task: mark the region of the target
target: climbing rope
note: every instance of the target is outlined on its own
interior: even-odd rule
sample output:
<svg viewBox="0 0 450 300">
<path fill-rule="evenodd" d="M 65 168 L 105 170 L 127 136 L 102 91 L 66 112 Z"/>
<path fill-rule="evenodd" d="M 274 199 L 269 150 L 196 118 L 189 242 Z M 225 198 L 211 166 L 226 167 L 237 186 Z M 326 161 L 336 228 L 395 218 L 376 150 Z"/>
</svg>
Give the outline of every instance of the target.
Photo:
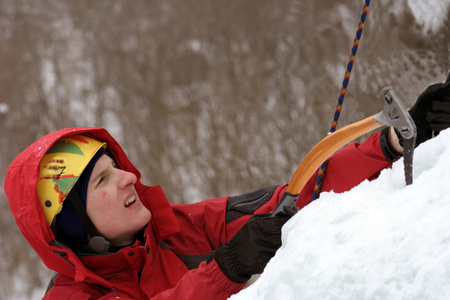
<svg viewBox="0 0 450 300">
<path fill-rule="evenodd" d="M 365 0 L 365 2 L 361 14 L 353 45 L 351 50 L 351 54 L 348 62 L 338 101 L 329 133 L 333 133 L 336 129 L 338 121 L 344 100 L 348 84 L 350 79 L 351 73 L 360 41 L 362 34 L 368 11 L 370 3 L 370 0 Z M 312 201 L 316 200 L 319 196 L 321 191 L 322 185 L 326 170 L 327 166 L 327 161 L 325 161 L 319 169 L 318 175 L 313 194 Z"/>
</svg>

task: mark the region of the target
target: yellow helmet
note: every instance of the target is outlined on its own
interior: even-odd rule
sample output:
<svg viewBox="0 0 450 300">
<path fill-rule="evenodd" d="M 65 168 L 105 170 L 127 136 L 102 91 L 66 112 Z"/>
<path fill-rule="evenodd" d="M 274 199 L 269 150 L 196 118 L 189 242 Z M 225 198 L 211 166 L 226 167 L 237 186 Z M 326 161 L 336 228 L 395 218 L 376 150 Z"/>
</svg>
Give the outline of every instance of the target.
<svg viewBox="0 0 450 300">
<path fill-rule="evenodd" d="M 54 218 L 62 209 L 63 202 L 90 161 L 99 149 L 106 149 L 106 143 L 81 135 L 75 135 L 73 136 L 60 138 L 47 152 L 42 159 L 40 165 L 40 173 L 36 188 L 44 213 L 47 222 L 50 226 Z"/>
</svg>

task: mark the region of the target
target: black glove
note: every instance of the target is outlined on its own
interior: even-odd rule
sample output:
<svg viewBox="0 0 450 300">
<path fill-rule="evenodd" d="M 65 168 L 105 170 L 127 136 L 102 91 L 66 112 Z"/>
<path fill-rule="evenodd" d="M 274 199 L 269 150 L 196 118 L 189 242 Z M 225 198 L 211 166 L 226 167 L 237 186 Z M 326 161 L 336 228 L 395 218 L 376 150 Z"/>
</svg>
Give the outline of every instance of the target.
<svg viewBox="0 0 450 300">
<path fill-rule="evenodd" d="M 225 275 L 231 280 L 238 283 L 242 283 L 250 279 L 251 275 L 262 273 L 267 263 L 275 254 L 277 250 L 281 245 L 281 228 L 290 218 L 296 211 L 291 209 L 283 213 L 279 213 L 273 217 L 268 214 L 260 214 L 252 216 L 233 237 L 233 238 L 219 247 L 215 254 L 215 258 L 219 266 Z"/>
<path fill-rule="evenodd" d="M 449 127 L 450 127 L 450 81 L 448 78 L 445 83 L 437 83 L 430 86 L 419 96 L 416 102 L 409 112 L 417 128 L 417 133 L 416 146 L 432 137 L 433 130 L 437 134 L 441 131 Z"/>
</svg>

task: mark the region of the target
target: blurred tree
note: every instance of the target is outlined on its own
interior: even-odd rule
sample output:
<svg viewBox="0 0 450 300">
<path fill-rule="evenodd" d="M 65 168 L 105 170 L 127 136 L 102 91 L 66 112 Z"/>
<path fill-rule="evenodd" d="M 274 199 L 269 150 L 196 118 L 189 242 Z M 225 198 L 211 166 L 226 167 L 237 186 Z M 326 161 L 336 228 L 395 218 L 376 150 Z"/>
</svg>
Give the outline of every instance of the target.
<svg viewBox="0 0 450 300">
<path fill-rule="evenodd" d="M 0 115 L 1 131 L 0 179 L 3 183 L 6 168 L 16 155 L 42 135 L 63 127 L 96 126 L 107 128 L 121 144 L 142 173 L 145 184 L 162 184 L 170 201 L 180 203 L 194 202 L 212 197 L 239 194 L 266 186 L 287 182 L 304 154 L 328 132 L 362 5 L 360 1 L 293 0 L 271 1 L 267 0 L 229 1 L 190 0 L 182 1 L 134 1 L 44 0 L 38 1 L 0 0 L 0 102 L 9 110 Z M 442 80 L 447 69 L 450 28 L 444 25 L 438 30 L 425 29 L 416 18 L 405 0 L 384 0 L 372 2 L 339 125 L 343 126 L 379 111 L 383 104 L 378 90 L 391 84 L 406 103 L 411 104 L 422 89 L 431 82 Z M 0 254 L 4 258 L 0 264 L 0 293 L 6 298 L 40 298 L 50 275 L 19 233 L 9 212 L 3 191 L 0 195 L 1 232 Z"/>
</svg>

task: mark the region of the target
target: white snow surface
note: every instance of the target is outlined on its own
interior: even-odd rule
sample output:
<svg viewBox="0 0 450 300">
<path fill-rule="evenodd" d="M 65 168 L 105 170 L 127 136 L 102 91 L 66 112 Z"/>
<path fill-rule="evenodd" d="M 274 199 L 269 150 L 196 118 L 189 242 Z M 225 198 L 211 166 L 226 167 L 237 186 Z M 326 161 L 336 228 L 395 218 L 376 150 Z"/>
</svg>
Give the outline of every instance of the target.
<svg viewBox="0 0 450 300">
<path fill-rule="evenodd" d="M 384 169 L 377 180 L 364 182 L 347 193 L 322 193 L 321 198 L 300 210 L 283 228 L 283 244 L 257 281 L 229 299 L 235 300 L 262 299 L 359 299 L 450 299 L 450 130 L 446 130 L 435 138 L 419 146 L 414 153 L 414 179 L 412 185 L 406 186 L 404 179 L 403 158 L 395 163 L 392 169 Z"/>
</svg>

